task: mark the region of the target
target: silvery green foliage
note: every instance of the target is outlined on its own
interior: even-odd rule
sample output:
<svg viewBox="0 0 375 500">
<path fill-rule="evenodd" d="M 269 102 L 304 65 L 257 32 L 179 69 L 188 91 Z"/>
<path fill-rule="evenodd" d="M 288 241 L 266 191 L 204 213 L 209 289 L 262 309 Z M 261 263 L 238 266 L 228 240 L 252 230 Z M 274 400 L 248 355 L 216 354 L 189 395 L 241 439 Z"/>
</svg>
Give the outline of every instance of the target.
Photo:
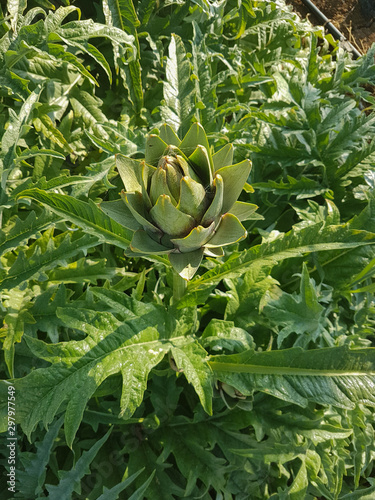
<svg viewBox="0 0 375 500">
<path fill-rule="evenodd" d="M 374 48 L 356 62 L 319 28 L 297 18 L 283 0 L 263 1 L 95 0 L 53 9 L 52 2 L 11 0 L 0 11 L 0 133 L 2 137 L 0 207 L 0 336 L 2 340 L 2 376 L 15 387 L 18 453 L 16 498 L 167 500 L 182 498 L 245 500 L 321 498 L 342 500 L 374 497 L 374 372 L 375 209 L 374 186 Z M 249 180 L 255 191 L 243 192 L 239 181 L 232 204 L 219 211 L 215 237 L 227 212 L 238 218 L 237 231 L 215 248 L 203 239 L 195 250 L 183 251 L 187 236 L 147 231 L 158 223 L 149 215 L 161 196 L 169 196 L 173 209 L 181 211 L 181 178 L 196 198 L 190 207 L 198 228 L 215 200 L 222 170 L 242 163 L 247 157 L 253 160 Z M 214 254 L 204 259 L 179 300 L 170 305 L 172 276 L 170 258 L 187 255 L 187 278 L 195 272 L 188 255 Z M 164 253 L 135 253 L 137 240 L 145 232 Z M 137 192 L 148 195 L 153 205 L 145 215 L 126 202 Z M 260 205 L 247 221 L 233 211 L 239 199 Z M 1 382 L 1 430 L 6 434 L 8 382 Z M 0 491 L 7 491 L 5 474 L 0 479 Z M 222 246 L 244 235 L 249 235 L 238 244 Z M 0 448 L 2 463 L 7 463 L 6 448 Z M 183 145 L 190 133 L 191 151 Z M 139 171 L 147 172 L 147 187 Z"/>
</svg>

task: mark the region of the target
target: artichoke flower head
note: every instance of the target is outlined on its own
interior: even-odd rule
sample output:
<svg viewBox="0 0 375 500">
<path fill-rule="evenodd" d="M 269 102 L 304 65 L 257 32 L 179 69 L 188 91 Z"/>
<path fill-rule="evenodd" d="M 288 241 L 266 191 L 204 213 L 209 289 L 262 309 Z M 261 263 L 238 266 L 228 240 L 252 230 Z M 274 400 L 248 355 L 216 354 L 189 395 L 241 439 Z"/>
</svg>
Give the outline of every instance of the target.
<svg viewBox="0 0 375 500">
<path fill-rule="evenodd" d="M 128 254 L 139 256 L 167 254 L 175 271 L 187 280 L 192 278 L 200 265 L 203 255 L 216 256 L 223 255 L 222 247 L 239 241 L 246 237 L 247 233 L 240 221 L 260 217 L 255 214 L 256 205 L 237 201 L 250 173 L 251 163 L 248 159 L 233 165 L 233 146 L 228 144 L 212 156 L 206 134 L 202 126 L 196 122 L 181 141 L 170 126 L 164 124 L 157 135 L 152 134 L 148 136 L 144 160 L 134 159 L 118 154 L 116 158 L 116 166 L 125 187 L 121 194 L 124 203 L 122 224 L 134 231 Z M 110 215 L 110 211 L 102 207 Z"/>
</svg>

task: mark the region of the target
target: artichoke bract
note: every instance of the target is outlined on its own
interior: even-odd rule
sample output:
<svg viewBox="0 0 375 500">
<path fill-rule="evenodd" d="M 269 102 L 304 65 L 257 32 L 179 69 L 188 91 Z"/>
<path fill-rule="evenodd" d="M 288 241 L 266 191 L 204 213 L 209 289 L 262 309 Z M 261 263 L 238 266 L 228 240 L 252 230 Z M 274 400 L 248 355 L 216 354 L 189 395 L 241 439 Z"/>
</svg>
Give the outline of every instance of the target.
<svg viewBox="0 0 375 500">
<path fill-rule="evenodd" d="M 130 246 L 131 254 L 139 256 L 157 254 L 168 254 L 170 262 L 176 272 L 186 280 L 191 279 L 200 265 L 203 255 L 214 256 L 223 255 L 222 247 L 239 241 L 246 237 L 247 233 L 241 221 L 260 217 L 255 214 L 256 205 L 237 200 L 248 178 L 251 168 L 251 163 L 248 159 L 233 165 L 233 146 L 228 144 L 212 155 L 205 131 L 200 124 L 194 123 L 181 141 L 169 125 L 162 125 L 158 135 L 148 135 L 144 160 L 129 158 L 120 154 L 116 155 L 116 166 L 125 187 L 121 194 L 124 204 L 121 210 L 117 210 L 117 220 L 134 231 Z M 111 208 L 103 206 L 104 211 L 111 215 Z"/>
</svg>

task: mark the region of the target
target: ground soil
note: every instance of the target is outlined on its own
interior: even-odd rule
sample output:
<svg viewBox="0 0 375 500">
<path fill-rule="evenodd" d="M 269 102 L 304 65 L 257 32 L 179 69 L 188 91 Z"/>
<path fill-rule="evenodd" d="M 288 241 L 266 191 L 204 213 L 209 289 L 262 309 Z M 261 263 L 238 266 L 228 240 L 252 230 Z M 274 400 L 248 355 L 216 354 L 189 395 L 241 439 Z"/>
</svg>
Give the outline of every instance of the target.
<svg viewBox="0 0 375 500">
<path fill-rule="evenodd" d="M 361 12 L 358 0 L 311 0 L 315 5 L 358 51 L 364 54 L 375 41 L 375 19 L 364 18 Z M 312 24 L 317 25 L 323 24 L 318 21 L 301 0 L 287 0 L 287 3 L 292 5 L 295 11 L 303 18 L 308 18 Z"/>
</svg>

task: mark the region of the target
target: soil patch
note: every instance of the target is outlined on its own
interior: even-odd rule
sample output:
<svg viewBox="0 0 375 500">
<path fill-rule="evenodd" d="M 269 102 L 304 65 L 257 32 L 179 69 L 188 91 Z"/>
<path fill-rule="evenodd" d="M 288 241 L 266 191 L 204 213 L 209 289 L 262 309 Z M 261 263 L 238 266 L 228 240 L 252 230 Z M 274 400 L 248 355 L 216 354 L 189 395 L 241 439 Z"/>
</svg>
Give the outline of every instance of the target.
<svg viewBox="0 0 375 500">
<path fill-rule="evenodd" d="M 375 19 L 370 16 L 364 17 L 359 4 L 359 0 L 311 0 L 315 5 L 360 53 L 365 53 L 375 41 Z M 303 3 L 302 0 L 286 0 L 302 18 L 308 18 L 312 24 L 317 25 L 321 24 Z M 367 0 L 367 4 L 371 5 L 370 10 L 375 8 L 375 0 Z"/>
</svg>

